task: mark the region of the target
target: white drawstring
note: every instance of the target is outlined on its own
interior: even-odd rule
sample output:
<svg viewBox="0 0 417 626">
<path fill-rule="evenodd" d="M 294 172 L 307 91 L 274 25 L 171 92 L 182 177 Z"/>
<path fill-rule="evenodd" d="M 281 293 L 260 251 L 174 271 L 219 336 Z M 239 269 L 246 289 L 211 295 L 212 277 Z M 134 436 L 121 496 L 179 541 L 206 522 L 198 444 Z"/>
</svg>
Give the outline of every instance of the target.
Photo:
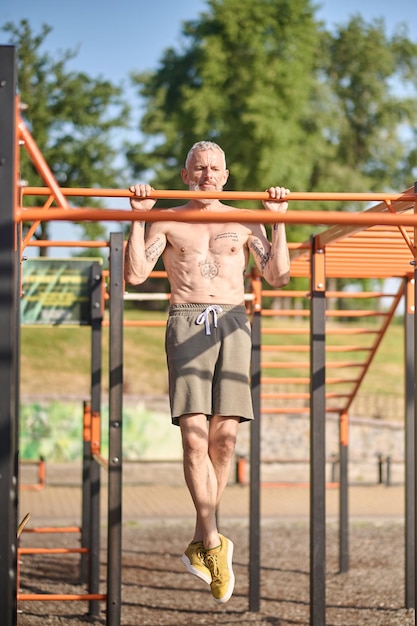
<svg viewBox="0 0 417 626">
<path fill-rule="evenodd" d="M 213 324 L 216 329 L 217 327 L 217 313 L 220 313 L 224 310 L 218 305 L 210 305 L 196 318 L 196 324 L 199 325 L 205 323 L 205 327 L 206 335 L 211 335 L 210 323 L 210 319 L 209 314 L 212 313 L 213 315 Z"/>
</svg>

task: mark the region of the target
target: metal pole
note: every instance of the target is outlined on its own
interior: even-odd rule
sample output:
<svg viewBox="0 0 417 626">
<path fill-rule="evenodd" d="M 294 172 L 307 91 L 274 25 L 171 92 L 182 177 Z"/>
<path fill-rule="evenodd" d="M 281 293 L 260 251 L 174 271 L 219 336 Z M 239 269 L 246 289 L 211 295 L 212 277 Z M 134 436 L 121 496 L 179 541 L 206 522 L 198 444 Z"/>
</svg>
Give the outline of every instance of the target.
<svg viewBox="0 0 417 626">
<path fill-rule="evenodd" d="M 405 486 L 405 608 L 415 608 L 415 600 L 416 596 L 415 585 L 416 576 L 415 569 L 415 450 L 415 431 L 414 414 L 415 410 L 414 385 L 415 352 L 417 348 L 415 328 L 415 296 L 414 292 L 417 275 L 417 270 L 414 270 L 414 279 L 408 279 L 405 291 L 404 340 L 405 375 Z"/>
<path fill-rule="evenodd" d="M 318 249 L 316 238 L 312 236 L 311 275 L 310 331 L 311 352 L 310 375 L 310 626 L 324 626 L 326 609 L 325 598 L 325 306 L 325 255 L 323 249 Z"/>
<path fill-rule="evenodd" d="M 253 284 L 255 293 L 254 310 L 252 321 L 252 349 L 251 372 L 251 382 L 252 400 L 255 419 L 251 424 L 250 451 L 250 519 L 249 572 L 249 611 L 258 612 L 260 607 L 260 469 L 261 407 L 260 393 L 261 389 L 261 302 L 260 297 L 261 277 L 254 277 Z"/>
<path fill-rule="evenodd" d="M 340 460 L 339 471 L 339 569 L 340 573 L 349 571 L 349 541 L 348 518 L 348 426 L 348 416 L 347 412 L 342 412 L 340 416 L 339 427 L 339 456 Z"/>
<path fill-rule="evenodd" d="M 109 401 L 109 468 L 108 491 L 108 536 L 107 603 L 107 626 L 120 626 L 121 612 L 121 561 L 122 539 L 122 416 L 123 394 L 123 252 L 123 233 L 112 233 L 110 237 L 110 294 L 109 365 L 110 378 L 109 385 L 110 394 Z"/>
<path fill-rule="evenodd" d="M 18 445 L 17 437 L 19 413 L 18 395 L 19 391 L 18 377 L 19 347 L 18 333 L 19 325 L 19 311 L 16 286 L 18 277 L 16 246 L 17 235 L 14 220 L 17 186 L 16 159 L 16 113 L 15 108 L 16 86 L 16 59 L 15 48 L 11 46 L 0 46 L 0 243 L 0 355 L 0 434 L 0 612 L 2 624 L 6 626 L 14 626 L 17 621 L 16 590 L 17 562 L 17 537 L 18 487 L 17 459 Z"/>
<path fill-rule="evenodd" d="M 91 418 L 100 415 L 101 407 L 101 373 L 102 351 L 102 318 L 103 310 L 101 284 L 101 266 L 97 263 L 93 263 L 91 271 L 91 326 L 92 330 L 91 341 Z M 89 593 L 99 593 L 100 575 L 100 506 L 101 484 L 101 473 L 100 466 L 96 459 L 92 458 L 90 449 L 89 475 L 90 481 L 90 507 L 89 534 L 90 553 L 89 572 Z M 100 602 L 92 599 L 89 603 L 89 616 L 98 616 L 100 609 Z M 90 441 L 90 445 L 99 445 L 100 442 L 94 442 Z"/>
<path fill-rule="evenodd" d="M 91 405 L 90 401 L 84 401 L 83 406 L 83 444 L 82 467 L 82 494 L 81 527 L 81 546 L 90 550 L 90 520 L 91 516 L 90 499 L 90 475 L 91 453 Z M 88 582 L 89 569 L 88 565 L 89 561 L 89 554 L 81 554 L 81 563 L 80 580 L 83 584 Z"/>
</svg>

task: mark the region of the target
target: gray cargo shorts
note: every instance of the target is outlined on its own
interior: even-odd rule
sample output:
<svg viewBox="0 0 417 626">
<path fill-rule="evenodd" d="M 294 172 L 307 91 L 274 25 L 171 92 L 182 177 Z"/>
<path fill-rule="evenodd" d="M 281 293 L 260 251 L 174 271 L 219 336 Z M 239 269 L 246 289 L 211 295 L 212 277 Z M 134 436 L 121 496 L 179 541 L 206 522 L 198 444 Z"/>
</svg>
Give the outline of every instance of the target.
<svg viewBox="0 0 417 626">
<path fill-rule="evenodd" d="M 197 304 L 177 304 L 170 307 L 165 340 L 169 380 L 169 393 L 172 423 L 178 425 L 180 416 L 192 413 L 206 414 L 208 418 L 214 415 L 237 417 L 242 421 L 254 419 L 249 381 L 251 350 L 251 330 L 244 306 Z"/>
</svg>

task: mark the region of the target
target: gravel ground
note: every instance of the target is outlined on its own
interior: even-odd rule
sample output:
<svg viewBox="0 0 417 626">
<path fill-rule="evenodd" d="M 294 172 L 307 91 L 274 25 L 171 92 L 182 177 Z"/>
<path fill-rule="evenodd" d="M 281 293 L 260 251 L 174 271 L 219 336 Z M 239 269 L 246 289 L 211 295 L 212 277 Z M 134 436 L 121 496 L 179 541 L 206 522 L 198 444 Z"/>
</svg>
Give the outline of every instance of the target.
<svg viewBox="0 0 417 626">
<path fill-rule="evenodd" d="M 158 521 L 126 525 L 123 531 L 122 611 L 121 624 L 125 626 L 194 626 L 208 624 L 251 626 L 309 626 L 309 536 L 307 523 L 301 520 L 293 523 L 269 521 L 262 524 L 261 547 L 261 599 L 259 612 L 250 612 L 248 600 L 249 585 L 248 572 L 248 531 L 246 522 L 227 519 L 221 530 L 235 542 L 234 568 L 236 575 L 235 593 L 226 605 L 217 605 L 212 598 L 208 586 L 187 573 L 179 558 L 193 531 L 189 522 Z M 329 525 L 327 531 L 327 562 L 326 625 L 331 626 L 411 626 L 415 624 L 414 611 L 404 609 L 404 527 L 402 523 L 384 522 L 353 522 L 350 531 L 350 569 L 348 573 L 338 574 L 338 534 L 336 525 Z M 79 586 L 79 556 L 69 555 L 23 556 L 21 567 L 21 588 L 22 592 L 83 593 L 83 588 Z M 92 622 L 86 614 L 88 609 L 85 602 L 22 602 L 18 604 L 18 626 L 81 626 Z M 29 535 L 22 538 L 22 546 L 49 545 L 51 537 Z M 53 546 L 74 546 L 74 537 L 66 535 L 53 538 Z M 106 624 L 105 607 L 103 602 L 96 624 Z M 106 576 L 104 541 L 103 542 L 103 582 Z M 105 581 L 101 588 L 105 594 Z"/>
</svg>

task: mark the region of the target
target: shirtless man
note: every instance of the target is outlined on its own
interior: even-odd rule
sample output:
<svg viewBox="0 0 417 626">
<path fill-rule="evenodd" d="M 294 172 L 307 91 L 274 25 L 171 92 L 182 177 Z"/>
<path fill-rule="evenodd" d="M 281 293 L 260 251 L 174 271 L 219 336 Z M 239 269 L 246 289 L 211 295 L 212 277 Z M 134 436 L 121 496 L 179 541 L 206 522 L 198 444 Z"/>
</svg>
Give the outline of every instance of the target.
<svg viewBox="0 0 417 626">
<path fill-rule="evenodd" d="M 290 264 L 284 223 L 279 223 L 279 215 L 287 211 L 288 203 L 284 199 L 290 190 L 282 187 L 272 187 L 268 189 L 270 200 L 263 202 L 264 208 L 277 213 L 277 222 L 273 227 L 271 244 L 267 238 L 264 226 L 232 222 L 214 223 L 196 223 L 169 221 L 169 214 L 178 211 L 199 210 L 203 213 L 237 210 L 216 200 L 192 199 L 185 205 L 166 210 L 167 222 L 151 222 L 146 229 L 143 221 L 133 221 L 125 254 L 125 281 L 133 285 L 144 283 L 162 254 L 171 289 L 170 307 L 166 335 L 166 347 L 172 422 L 180 426 L 183 448 L 184 477 L 196 509 L 196 525 L 193 539 L 182 557 L 187 570 L 210 585 L 212 594 L 218 603 L 228 602 L 233 592 L 234 578 L 232 563 L 233 543 L 217 531 L 216 511 L 229 476 L 239 422 L 253 419 L 249 381 L 251 344 L 250 329 L 244 306 L 244 279 L 250 251 L 263 277 L 274 287 L 284 287 L 289 281 Z M 194 145 L 189 152 L 181 173 L 183 182 L 192 190 L 221 191 L 228 178 L 224 152 L 217 144 L 203 141 Z M 149 185 L 138 184 L 129 188 L 133 195 L 130 200 L 133 211 L 150 211 L 156 202 L 148 197 L 152 189 Z"/>
</svg>

